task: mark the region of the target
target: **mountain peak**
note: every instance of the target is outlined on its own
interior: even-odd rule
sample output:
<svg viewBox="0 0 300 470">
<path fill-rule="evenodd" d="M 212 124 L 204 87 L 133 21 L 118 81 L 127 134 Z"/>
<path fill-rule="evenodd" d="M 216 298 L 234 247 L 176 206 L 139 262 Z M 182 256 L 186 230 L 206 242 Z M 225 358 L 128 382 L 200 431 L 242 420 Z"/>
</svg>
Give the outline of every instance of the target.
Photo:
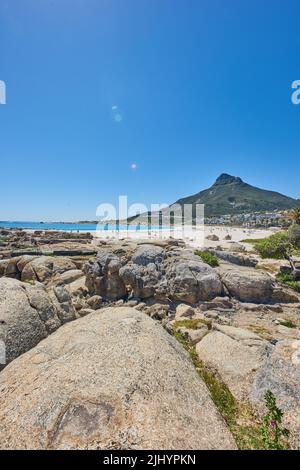
<svg viewBox="0 0 300 470">
<path fill-rule="evenodd" d="M 243 183 L 242 179 L 240 177 L 236 177 L 225 173 L 222 173 L 216 180 L 214 184 L 215 185 L 220 185 L 234 183 Z"/>
<path fill-rule="evenodd" d="M 244 213 L 248 214 L 254 212 L 268 212 L 286 210 L 299 207 L 300 201 L 286 196 L 276 192 L 258 188 L 246 183 L 239 177 L 224 173 L 220 175 L 212 186 L 195 194 L 178 200 L 177 203 L 181 206 L 185 204 L 205 204 L 205 217 L 210 217 L 240 214 Z"/>
</svg>

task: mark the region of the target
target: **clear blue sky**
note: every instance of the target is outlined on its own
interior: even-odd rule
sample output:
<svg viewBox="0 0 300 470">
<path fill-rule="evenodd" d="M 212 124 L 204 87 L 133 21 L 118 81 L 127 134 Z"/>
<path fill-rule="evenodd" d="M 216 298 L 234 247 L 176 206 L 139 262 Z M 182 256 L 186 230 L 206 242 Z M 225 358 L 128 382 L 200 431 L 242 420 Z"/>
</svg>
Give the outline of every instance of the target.
<svg viewBox="0 0 300 470">
<path fill-rule="evenodd" d="M 0 79 L 7 83 L 7 105 L 0 105 L 0 220 L 65 220 L 94 219 L 97 205 L 103 202 L 115 203 L 119 194 L 127 194 L 131 203 L 167 203 L 210 186 L 221 172 L 240 176 L 249 183 L 300 198 L 300 160 L 299 156 L 300 106 L 291 105 L 291 83 L 300 77 L 300 0 L 0 0 Z"/>
</svg>

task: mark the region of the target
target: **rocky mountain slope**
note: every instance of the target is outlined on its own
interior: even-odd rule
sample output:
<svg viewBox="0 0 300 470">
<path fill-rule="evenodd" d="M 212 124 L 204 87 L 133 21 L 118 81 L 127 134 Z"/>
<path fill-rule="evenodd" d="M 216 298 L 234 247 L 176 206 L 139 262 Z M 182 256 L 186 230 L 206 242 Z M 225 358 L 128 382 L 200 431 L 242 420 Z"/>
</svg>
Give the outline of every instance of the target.
<svg viewBox="0 0 300 470">
<path fill-rule="evenodd" d="M 192 205 L 192 213 L 185 213 L 185 224 L 191 223 L 193 219 L 202 217 L 202 213 L 196 213 L 196 204 L 203 204 L 205 207 L 205 217 L 240 214 L 256 212 L 284 210 L 292 209 L 300 206 L 300 200 L 289 197 L 276 192 L 258 188 L 251 185 L 245 182 L 239 177 L 232 176 L 227 174 L 221 174 L 210 188 L 201 191 L 193 195 L 182 198 L 178 200 L 167 208 L 162 209 L 160 212 L 151 212 L 151 225 L 168 225 L 172 223 L 181 225 L 182 221 L 182 209 L 184 205 Z M 134 225 L 138 224 L 147 225 L 149 221 L 150 214 L 144 213 L 140 215 L 131 217 L 128 221 Z M 170 213 L 175 215 L 172 215 L 174 222 L 170 221 Z"/>
<path fill-rule="evenodd" d="M 211 187 L 196 194 L 178 200 L 175 204 L 205 204 L 205 213 L 206 217 L 227 214 L 237 214 L 245 212 L 266 211 L 290 209 L 300 206 L 300 201 L 283 195 L 279 193 L 258 188 L 244 182 L 241 178 L 232 176 L 227 174 L 221 174 Z"/>
</svg>

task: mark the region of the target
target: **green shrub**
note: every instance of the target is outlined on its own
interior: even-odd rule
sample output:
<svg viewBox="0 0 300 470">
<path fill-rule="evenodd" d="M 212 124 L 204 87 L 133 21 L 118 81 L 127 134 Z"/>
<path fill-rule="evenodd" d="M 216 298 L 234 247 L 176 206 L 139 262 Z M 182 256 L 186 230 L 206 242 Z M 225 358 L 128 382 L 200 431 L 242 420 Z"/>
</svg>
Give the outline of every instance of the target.
<svg viewBox="0 0 300 470">
<path fill-rule="evenodd" d="M 296 328 L 297 326 L 293 321 L 289 320 L 285 320 L 285 321 L 280 322 L 280 325 L 290 328 Z"/>
<path fill-rule="evenodd" d="M 300 282 L 298 281 L 289 281 L 285 283 L 289 286 L 287 287 L 289 287 L 299 293 L 300 293 Z"/>
<path fill-rule="evenodd" d="M 267 238 L 261 240 L 254 245 L 256 250 L 262 258 L 285 259 L 292 250 L 292 246 L 290 242 L 289 236 L 284 232 L 279 232 L 274 234 Z"/>
<path fill-rule="evenodd" d="M 293 280 L 292 275 L 291 273 L 283 272 L 279 272 L 276 277 L 278 280 L 284 283 L 285 283 L 289 282 Z"/>
<path fill-rule="evenodd" d="M 261 427 L 261 434 L 267 450 L 284 450 L 288 449 L 288 438 L 290 433 L 288 429 L 282 427 L 282 420 L 283 414 L 282 410 L 278 408 L 276 403 L 276 399 L 273 393 L 268 389 L 264 397 L 267 409 L 267 413 L 264 417 L 262 426 Z"/>
<path fill-rule="evenodd" d="M 278 273 L 276 277 L 280 282 L 282 282 L 295 291 L 300 293 L 300 282 L 298 281 L 294 281 L 291 273 Z"/>
<path fill-rule="evenodd" d="M 244 243 L 246 243 L 255 245 L 256 244 L 266 239 L 262 238 L 258 238 L 256 239 L 244 239 L 239 242 Z"/>
<path fill-rule="evenodd" d="M 211 265 L 209 266 L 214 267 L 219 266 L 219 262 L 218 258 L 210 253 L 205 251 L 195 250 L 195 252 L 194 253 L 201 258 L 204 263 Z"/>
</svg>

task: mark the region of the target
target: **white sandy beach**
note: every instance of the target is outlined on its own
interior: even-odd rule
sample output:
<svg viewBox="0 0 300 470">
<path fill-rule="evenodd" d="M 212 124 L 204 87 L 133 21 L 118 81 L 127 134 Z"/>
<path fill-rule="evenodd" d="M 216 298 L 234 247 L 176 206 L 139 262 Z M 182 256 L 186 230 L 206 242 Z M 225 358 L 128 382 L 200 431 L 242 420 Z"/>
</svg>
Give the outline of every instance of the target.
<svg viewBox="0 0 300 470">
<path fill-rule="evenodd" d="M 215 247 L 220 246 L 225 248 L 230 246 L 231 242 L 240 242 L 245 239 L 255 239 L 264 238 L 279 230 L 277 228 L 263 229 L 259 229 L 239 227 L 217 226 L 206 226 L 204 227 L 195 229 L 191 227 L 185 227 L 184 231 L 180 228 L 172 230 L 151 230 L 151 232 L 142 229 L 137 231 L 131 230 L 124 230 L 119 232 L 115 231 L 105 231 L 101 230 L 94 232 L 96 233 L 91 232 L 95 239 L 101 239 L 103 240 L 113 238 L 122 240 L 126 239 L 141 240 L 160 240 L 171 238 L 184 240 L 188 245 L 200 247 Z M 207 237 L 212 235 L 217 236 L 219 240 L 208 240 Z M 228 235 L 232 238 L 229 240 L 224 240 Z"/>
</svg>

